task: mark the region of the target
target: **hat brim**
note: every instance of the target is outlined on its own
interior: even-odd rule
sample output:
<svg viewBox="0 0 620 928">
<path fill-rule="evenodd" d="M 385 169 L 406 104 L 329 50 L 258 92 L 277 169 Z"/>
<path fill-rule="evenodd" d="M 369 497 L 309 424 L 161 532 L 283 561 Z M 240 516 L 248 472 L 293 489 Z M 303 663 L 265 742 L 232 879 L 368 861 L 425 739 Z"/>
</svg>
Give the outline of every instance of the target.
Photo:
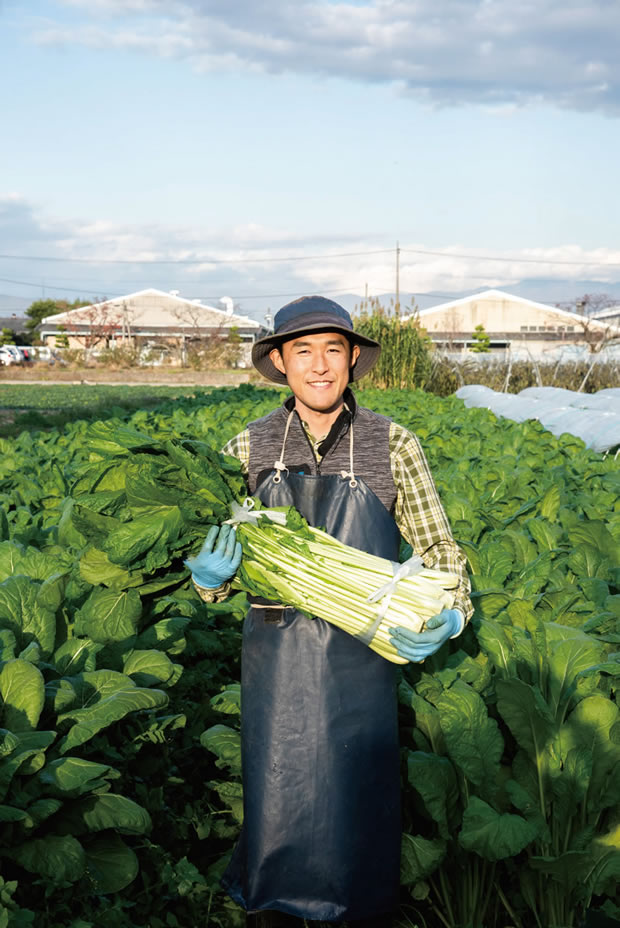
<svg viewBox="0 0 620 928">
<path fill-rule="evenodd" d="M 372 369 L 378 360 L 381 350 L 379 343 L 348 328 L 334 324 L 327 325 L 323 322 L 314 325 L 305 325 L 297 329 L 289 331 L 282 335 L 271 334 L 256 341 L 252 347 L 252 362 L 254 366 L 266 379 L 281 385 L 287 385 L 286 375 L 277 369 L 270 358 L 271 351 L 275 348 L 279 349 L 283 342 L 307 332 L 330 332 L 335 331 L 343 333 L 353 344 L 357 344 L 360 349 L 360 353 L 351 371 L 351 380 L 355 381 L 359 380 Z"/>
</svg>

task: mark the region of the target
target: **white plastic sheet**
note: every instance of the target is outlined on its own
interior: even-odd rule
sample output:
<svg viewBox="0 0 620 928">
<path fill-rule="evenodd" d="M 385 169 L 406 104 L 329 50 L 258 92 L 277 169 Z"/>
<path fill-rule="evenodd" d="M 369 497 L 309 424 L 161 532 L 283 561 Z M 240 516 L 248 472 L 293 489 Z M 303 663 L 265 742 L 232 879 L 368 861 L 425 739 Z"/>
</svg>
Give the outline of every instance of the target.
<svg viewBox="0 0 620 928">
<path fill-rule="evenodd" d="M 586 394 L 555 387 L 529 387 L 517 394 L 500 393 L 482 385 L 468 385 L 459 389 L 455 394 L 469 407 L 482 407 L 490 409 L 494 414 L 520 422 L 534 418 L 555 435 L 569 433 L 583 440 L 586 446 L 597 452 L 620 451 L 620 388 L 609 388 L 594 394 Z"/>
</svg>

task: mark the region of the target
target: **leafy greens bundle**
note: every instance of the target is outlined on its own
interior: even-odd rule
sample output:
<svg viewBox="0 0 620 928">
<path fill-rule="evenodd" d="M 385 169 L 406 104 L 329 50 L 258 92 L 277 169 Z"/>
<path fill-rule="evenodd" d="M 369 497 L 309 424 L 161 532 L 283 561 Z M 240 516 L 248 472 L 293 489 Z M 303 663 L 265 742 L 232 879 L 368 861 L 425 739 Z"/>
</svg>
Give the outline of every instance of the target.
<svg viewBox="0 0 620 928">
<path fill-rule="evenodd" d="M 356 637 L 383 657 L 395 663 L 407 663 L 396 651 L 390 640 L 391 629 L 398 625 L 420 632 L 426 620 L 453 605 L 458 576 L 447 572 L 425 568 L 420 558 L 412 558 L 402 566 L 344 544 L 320 529 L 312 528 L 294 508 L 251 509 L 237 506 L 231 522 L 237 524 L 237 536 L 243 548 L 243 559 L 234 584 L 245 591 L 295 607 L 311 616 L 318 616 Z M 253 499 L 245 502 L 254 507 L 257 503 Z"/>
</svg>

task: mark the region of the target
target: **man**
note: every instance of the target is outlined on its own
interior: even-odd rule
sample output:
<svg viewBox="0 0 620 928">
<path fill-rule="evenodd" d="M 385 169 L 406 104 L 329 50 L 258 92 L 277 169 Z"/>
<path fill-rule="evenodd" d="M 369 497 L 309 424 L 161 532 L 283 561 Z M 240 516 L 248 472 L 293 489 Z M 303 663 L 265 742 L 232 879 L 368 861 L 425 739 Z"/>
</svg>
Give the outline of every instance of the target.
<svg viewBox="0 0 620 928">
<path fill-rule="evenodd" d="M 388 928 L 398 904 L 400 834 L 399 758 L 395 666 L 347 634 L 320 619 L 310 620 L 285 604 L 254 601 L 244 624 L 242 654 L 242 747 L 245 823 L 223 882 L 230 895 L 248 911 L 248 924 L 275 927 L 303 924 L 303 918 Z M 250 492 L 268 506 L 294 505 L 312 525 L 320 525 L 344 543 L 397 562 L 402 535 L 429 566 L 456 572 L 461 578 L 454 608 L 432 618 L 420 634 L 397 628 L 392 639 L 401 657 L 420 662 L 461 632 L 472 611 L 464 555 L 455 544 L 419 443 L 411 433 L 382 416 L 358 406 L 348 383 L 360 379 L 378 360 L 380 345 L 354 331 L 350 315 L 334 301 L 313 295 L 285 305 L 274 318 L 274 333 L 255 343 L 252 356 L 255 367 L 272 382 L 289 385 L 293 395 L 279 409 L 252 423 L 223 449 L 241 460 L 247 473 Z M 223 596 L 242 555 L 233 530 L 227 526 L 211 529 L 201 553 L 189 563 L 197 590 L 208 601 Z"/>
</svg>

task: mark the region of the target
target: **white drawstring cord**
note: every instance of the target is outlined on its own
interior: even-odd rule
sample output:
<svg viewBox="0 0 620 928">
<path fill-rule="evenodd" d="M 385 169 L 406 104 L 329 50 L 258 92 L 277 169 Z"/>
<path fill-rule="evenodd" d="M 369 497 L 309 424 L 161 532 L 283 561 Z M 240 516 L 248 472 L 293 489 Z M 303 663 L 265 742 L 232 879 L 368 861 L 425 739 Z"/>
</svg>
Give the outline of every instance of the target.
<svg viewBox="0 0 620 928">
<path fill-rule="evenodd" d="M 274 464 L 274 468 L 277 472 L 273 477 L 273 483 L 277 483 L 281 482 L 281 472 L 285 470 L 288 474 L 288 469 L 283 462 L 285 448 L 288 434 L 293 415 L 295 410 L 291 410 L 288 417 L 286 425 L 282 447 L 280 457 Z"/>
</svg>

